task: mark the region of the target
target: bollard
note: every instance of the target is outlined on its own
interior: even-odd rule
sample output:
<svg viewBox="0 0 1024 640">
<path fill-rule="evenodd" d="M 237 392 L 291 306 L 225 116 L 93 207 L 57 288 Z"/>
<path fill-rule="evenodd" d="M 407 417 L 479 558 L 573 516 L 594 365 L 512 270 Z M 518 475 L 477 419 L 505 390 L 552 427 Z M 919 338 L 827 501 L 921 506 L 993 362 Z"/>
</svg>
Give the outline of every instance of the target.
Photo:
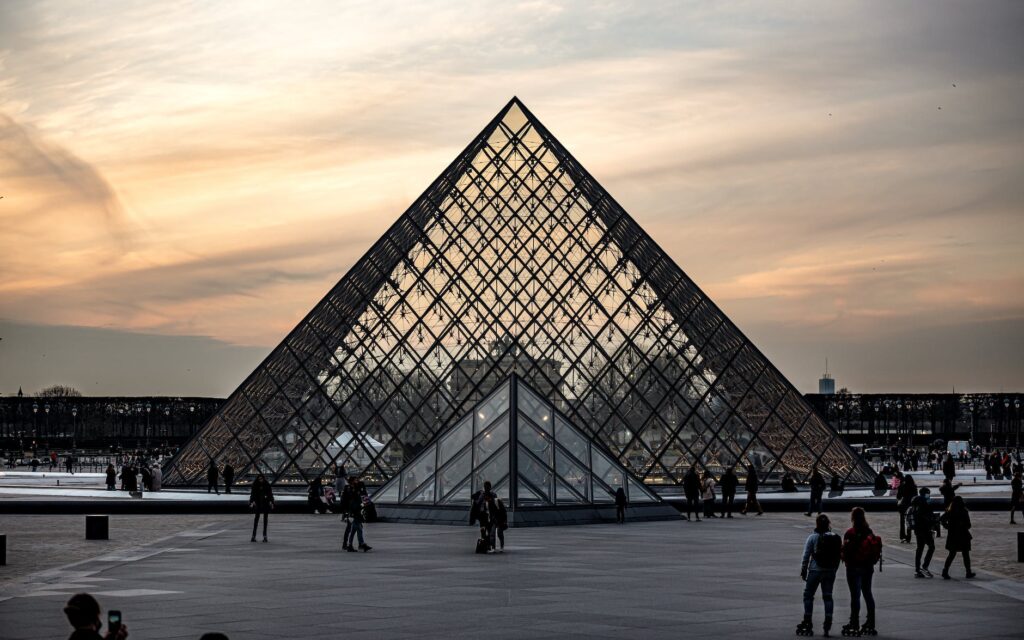
<svg viewBox="0 0 1024 640">
<path fill-rule="evenodd" d="M 1018 562 L 1024 563 L 1024 532 L 1017 532 L 1017 540 Z"/>
<path fill-rule="evenodd" d="M 86 515 L 86 540 L 109 540 L 108 515 Z"/>
<path fill-rule="evenodd" d="M 6 566 L 6 534 L 0 534 L 0 566 Z"/>
</svg>

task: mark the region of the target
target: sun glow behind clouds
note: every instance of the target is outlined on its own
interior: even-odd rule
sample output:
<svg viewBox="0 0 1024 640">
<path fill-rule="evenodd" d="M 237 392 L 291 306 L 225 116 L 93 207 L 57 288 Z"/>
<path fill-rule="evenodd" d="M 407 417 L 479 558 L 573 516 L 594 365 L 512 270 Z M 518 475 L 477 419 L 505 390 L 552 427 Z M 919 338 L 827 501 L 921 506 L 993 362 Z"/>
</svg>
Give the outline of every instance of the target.
<svg viewBox="0 0 1024 640">
<path fill-rule="evenodd" d="M 1022 84 L 1019 5 L 992 5 L 984 16 L 959 5 L 788 5 L 760 18 L 750 5 L 515 3 L 244 3 L 7 3 L 0 4 L 0 234 L 0 317 L 27 324 L 65 324 L 210 337 L 236 344 L 272 346 L 413 200 L 511 95 L 516 92 L 633 215 L 751 337 L 800 336 L 815 359 L 835 341 L 858 342 L 924 329 L 955 330 L 982 350 L 996 348 L 977 327 L 991 319 L 1021 323 L 1024 264 L 1018 241 L 1024 231 Z M 994 373 L 991 379 L 1024 381 L 1019 371 Z M 952 378 L 962 361 L 940 364 Z M 799 383 L 817 371 L 788 372 Z M 1024 356 L 1020 339 L 1009 350 Z"/>
</svg>

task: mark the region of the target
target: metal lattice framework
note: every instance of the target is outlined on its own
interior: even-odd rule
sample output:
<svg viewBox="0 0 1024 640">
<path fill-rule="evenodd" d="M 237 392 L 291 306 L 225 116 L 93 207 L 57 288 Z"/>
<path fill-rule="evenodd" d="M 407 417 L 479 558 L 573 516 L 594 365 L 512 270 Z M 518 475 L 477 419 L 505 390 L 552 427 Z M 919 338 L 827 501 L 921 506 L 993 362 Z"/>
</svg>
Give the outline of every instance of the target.
<svg viewBox="0 0 1024 640">
<path fill-rule="evenodd" d="M 202 484 L 209 460 L 232 463 L 241 482 L 262 471 L 276 484 L 300 483 L 328 472 L 334 461 L 374 482 L 385 482 L 428 441 L 515 372 L 648 484 L 678 484 L 691 465 L 717 473 L 735 464 L 752 464 L 764 481 L 788 471 L 801 480 L 817 462 L 822 472 L 863 483 L 872 479 L 869 469 L 758 350 L 515 97 L 469 145 L 227 400 L 222 408 L 169 464 L 165 483 Z"/>
</svg>

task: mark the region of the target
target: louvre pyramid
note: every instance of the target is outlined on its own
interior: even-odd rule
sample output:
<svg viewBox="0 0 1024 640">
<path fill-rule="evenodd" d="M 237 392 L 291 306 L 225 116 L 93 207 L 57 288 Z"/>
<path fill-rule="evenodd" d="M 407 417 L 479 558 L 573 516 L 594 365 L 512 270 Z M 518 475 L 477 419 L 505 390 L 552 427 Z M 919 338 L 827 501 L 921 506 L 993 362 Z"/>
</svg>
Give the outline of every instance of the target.
<svg viewBox="0 0 1024 640">
<path fill-rule="evenodd" d="M 526 524 L 577 523 L 614 520 L 614 492 L 620 487 L 626 492 L 631 508 L 630 519 L 678 519 L 678 511 L 665 503 L 618 462 L 613 454 L 605 451 L 514 374 L 455 423 L 440 433 L 373 496 L 379 511 L 385 519 L 464 523 L 471 498 L 489 480 L 495 493 L 511 508 L 513 523 Z"/>
<path fill-rule="evenodd" d="M 263 471 L 274 484 L 302 483 L 328 473 L 334 461 L 378 484 L 386 482 L 434 436 L 514 372 L 648 485 L 679 485 L 690 466 L 716 473 L 736 464 L 752 464 L 762 480 L 771 481 L 787 470 L 800 481 L 816 462 L 823 473 L 854 482 L 870 482 L 871 471 L 764 356 L 519 101 L 514 97 L 225 402 L 222 407 L 165 468 L 168 485 L 202 485 L 209 460 L 232 464 L 242 484 Z"/>
</svg>

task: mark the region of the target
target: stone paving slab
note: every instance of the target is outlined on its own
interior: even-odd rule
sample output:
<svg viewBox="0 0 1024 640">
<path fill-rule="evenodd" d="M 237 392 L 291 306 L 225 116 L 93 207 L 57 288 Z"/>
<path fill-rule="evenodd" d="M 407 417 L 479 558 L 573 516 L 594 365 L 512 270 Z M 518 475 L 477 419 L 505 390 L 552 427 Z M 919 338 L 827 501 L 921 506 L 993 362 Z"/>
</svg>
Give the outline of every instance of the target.
<svg viewBox="0 0 1024 640">
<path fill-rule="evenodd" d="M 73 591 L 96 592 L 105 608 L 121 608 L 134 640 L 153 638 L 197 638 L 205 631 L 223 631 L 233 638 L 680 638 L 685 637 L 746 638 L 791 637 L 801 614 L 799 558 L 809 523 L 791 515 L 770 514 L 764 517 L 695 523 L 669 522 L 510 530 L 505 554 L 474 555 L 475 528 L 388 524 L 367 525 L 371 553 L 342 553 L 339 519 L 319 516 L 271 516 L 270 544 L 249 543 L 251 520 L 241 517 L 207 523 L 208 537 L 173 535 L 117 562 L 82 561 L 69 568 L 55 568 L 0 584 L 0 639 L 65 638 L 69 632 L 60 608 Z M 882 638 L 930 638 L 941 628 L 943 638 L 1020 638 L 1024 622 L 1024 583 L 985 573 L 978 581 L 915 580 L 902 550 L 893 550 L 875 582 Z M 836 631 L 848 613 L 848 594 L 841 578 L 836 584 Z M 817 602 L 815 622 L 821 626 L 821 602 Z"/>
</svg>

